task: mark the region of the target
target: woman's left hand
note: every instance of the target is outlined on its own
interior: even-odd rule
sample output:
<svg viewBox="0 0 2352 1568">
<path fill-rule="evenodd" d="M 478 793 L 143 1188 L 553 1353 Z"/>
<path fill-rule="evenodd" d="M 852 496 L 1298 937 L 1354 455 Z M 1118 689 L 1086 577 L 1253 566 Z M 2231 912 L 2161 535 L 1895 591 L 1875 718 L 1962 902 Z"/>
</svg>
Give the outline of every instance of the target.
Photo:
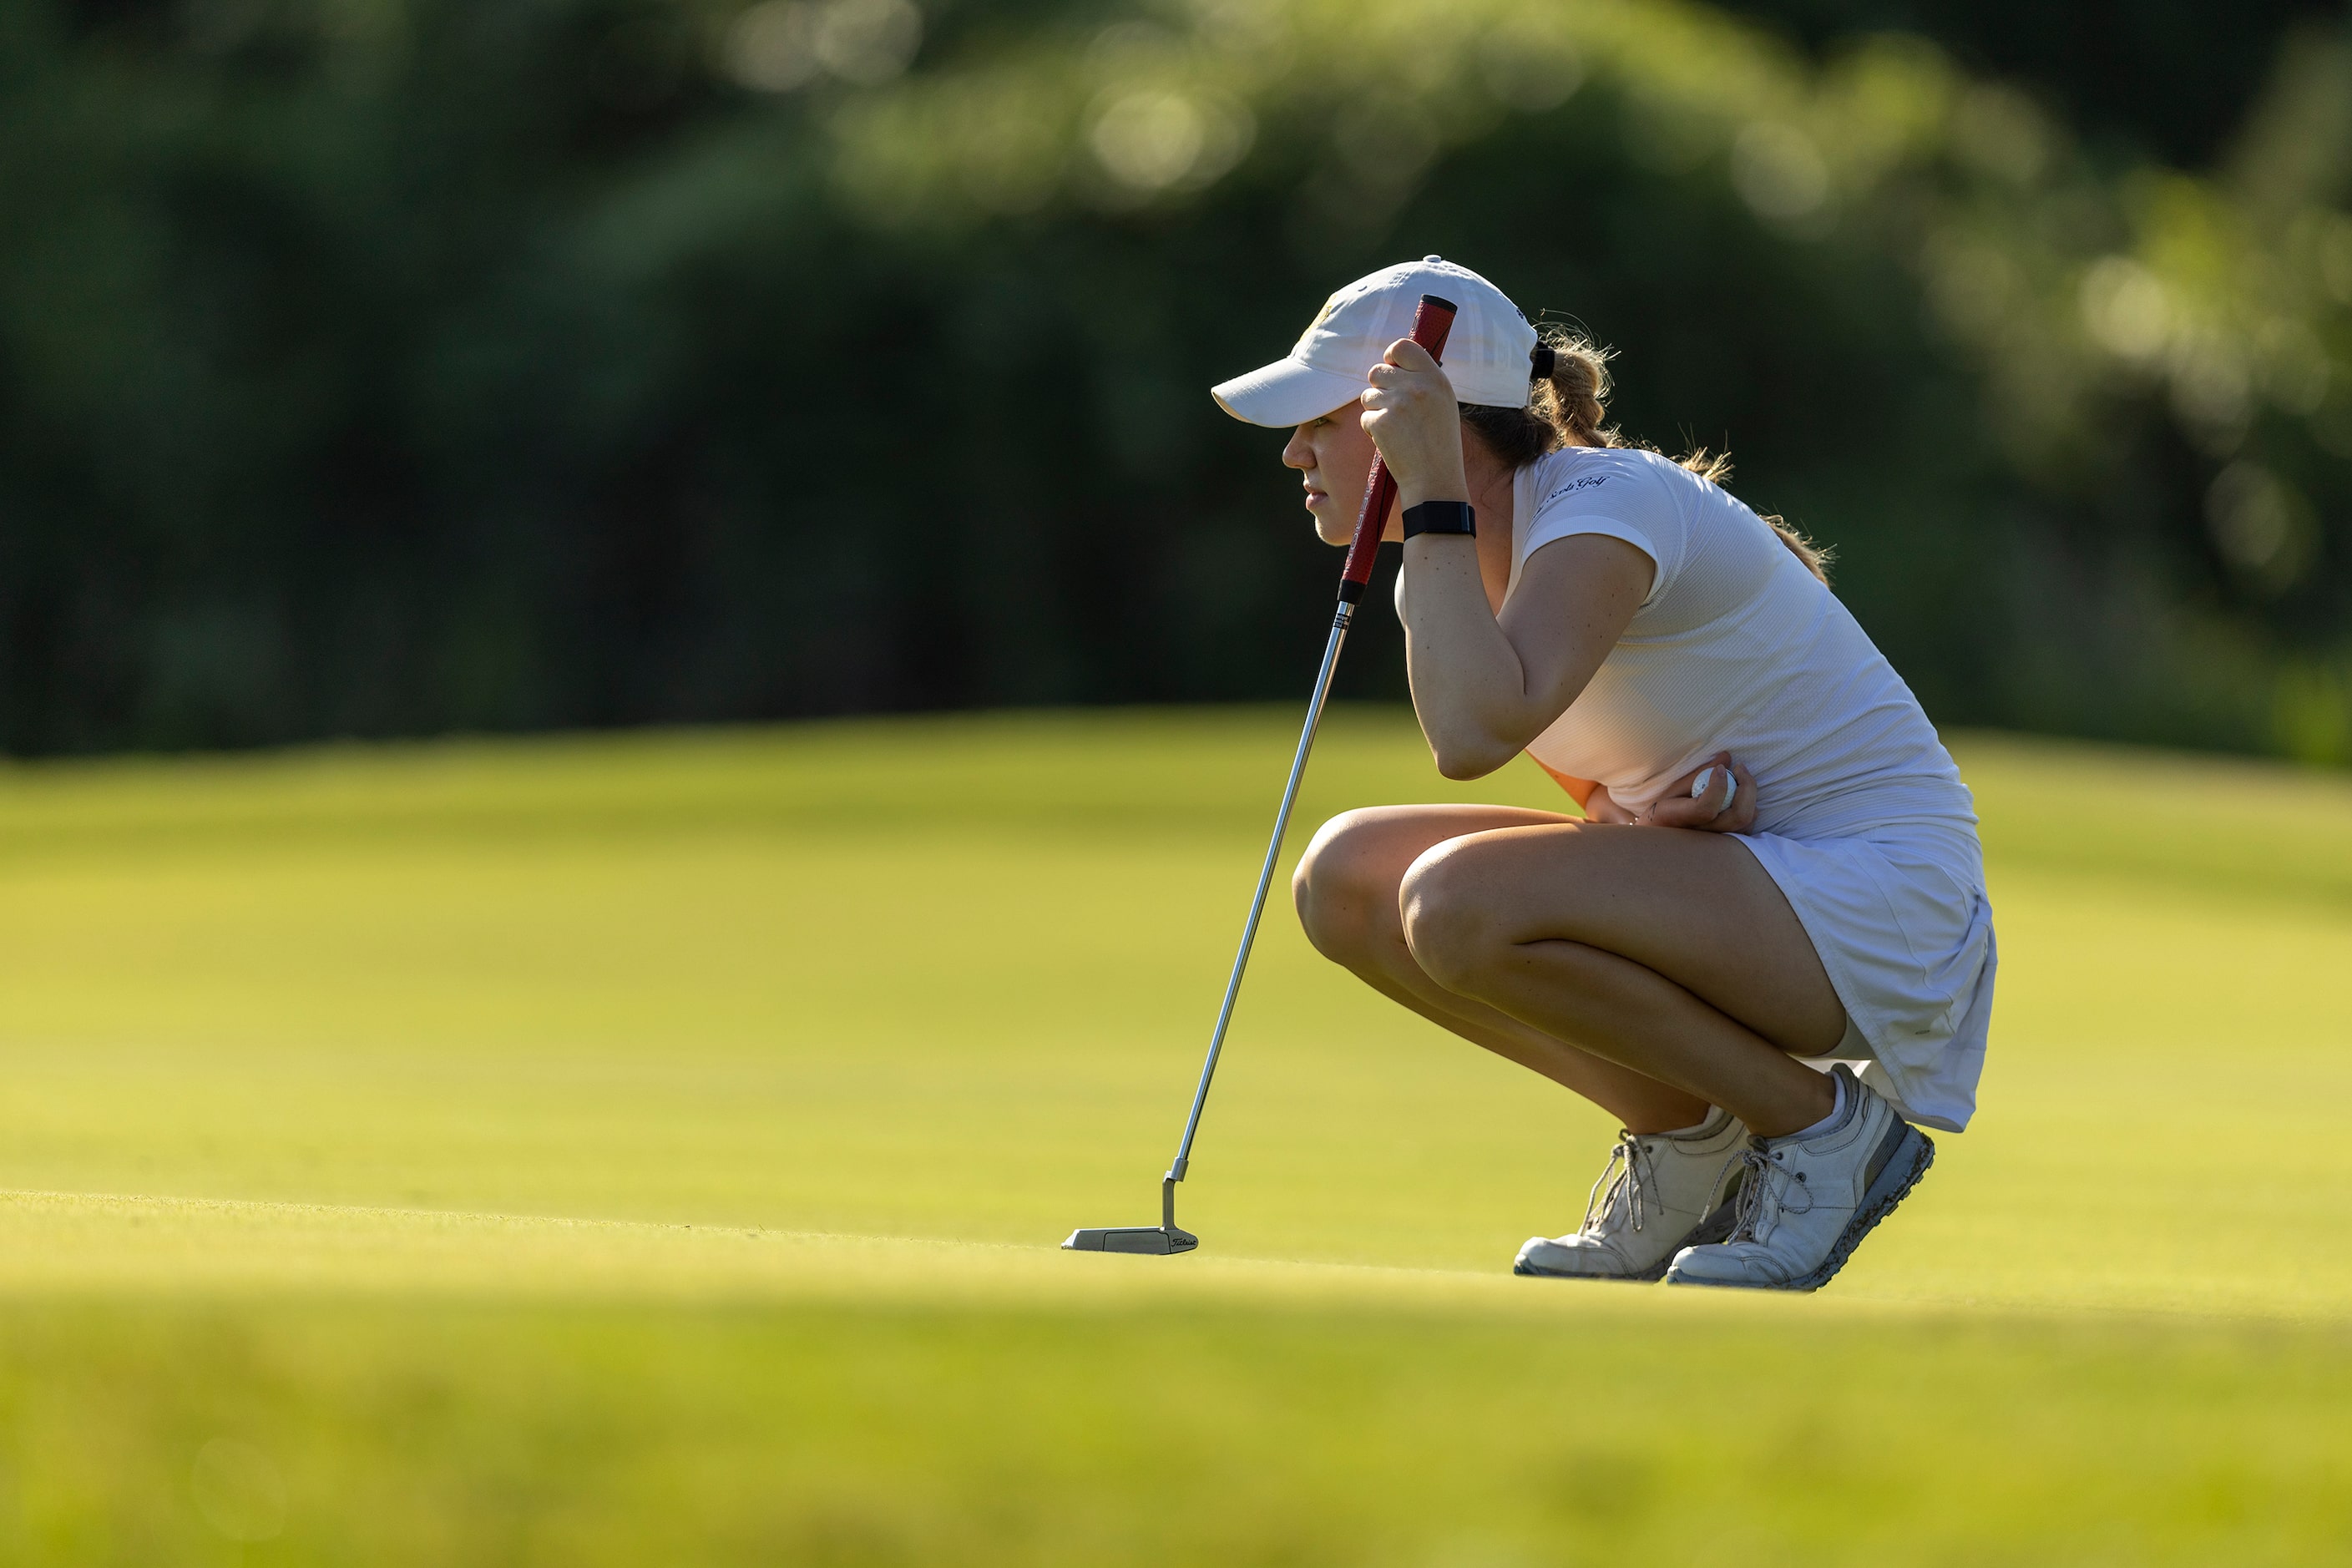
<svg viewBox="0 0 2352 1568">
<path fill-rule="evenodd" d="M 1434 358 L 1412 339 L 1400 339 L 1390 346 L 1383 363 L 1370 370 L 1369 388 L 1360 395 L 1363 430 L 1372 438 L 1399 488 L 1401 504 L 1408 508 L 1426 500 L 1468 500 L 1458 405 L 1449 381 Z"/>
<path fill-rule="evenodd" d="M 1753 776 L 1727 752 L 1721 752 L 1670 784 L 1641 818 L 1646 824 L 1717 832 L 1741 833 L 1752 826 L 1756 816 L 1757 793 Z M 1727 773 L 1733 787 L 1727 797 L 1722 781 Z M 1695 798 L 1691 791 L 1706 774 L 1699 795 Z"/>
</svg>

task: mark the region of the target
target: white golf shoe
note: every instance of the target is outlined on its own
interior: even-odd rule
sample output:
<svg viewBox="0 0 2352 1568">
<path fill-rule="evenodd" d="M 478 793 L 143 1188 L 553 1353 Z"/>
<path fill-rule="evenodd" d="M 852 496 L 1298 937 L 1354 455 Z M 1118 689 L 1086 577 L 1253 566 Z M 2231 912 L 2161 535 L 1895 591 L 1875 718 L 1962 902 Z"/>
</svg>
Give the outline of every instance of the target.
<svg viewBox="0 0 2352 1568">
<path fill-rule="evenodd" d="M 1735 1215 L 1724 1184 L 1738 1173 L 1739 1152 L 1748 1141 L 1745 1126 L 1718 1108 L 1695 1130 L 1673 1134 L 1634 1134 L 1623 1131 L 1591 1196 L 1580 1230 L 1553 1238 L 1533 1237 L 1521 1247 L 1513 1266 L 1516 1275 L 1656 1281 L 1680 1249 L 1728 1235 Z"/>
<path fill-rule="evenodd" d="M 1843 1082 L 1846 1112 L 1836 1123 L 1818 1133 L 1752 1139 L 1743 1155 L 1734 1230 L 1723 1243 L 1686 1247 L 1675 1257 L 1664 1279 L 1671 1284 L 1805 1291 L 1817 1289 L 1832 1278 L 1864 1236 L 1905 1197 L 1934 1160 L 1934 1144 L 1842 1065 L 1833 1069 Z"/>
</svg>

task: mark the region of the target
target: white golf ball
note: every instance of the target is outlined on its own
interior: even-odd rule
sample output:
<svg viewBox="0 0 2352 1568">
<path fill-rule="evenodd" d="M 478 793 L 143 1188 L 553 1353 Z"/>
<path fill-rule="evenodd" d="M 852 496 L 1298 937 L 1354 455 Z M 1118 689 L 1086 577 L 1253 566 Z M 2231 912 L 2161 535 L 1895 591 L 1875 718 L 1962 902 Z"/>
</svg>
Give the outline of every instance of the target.
<svg viewBox="0 0 2352 1568">
<path fill-rule="evenodd" d="M 1697 800 L 1714 799 L 1717 815 L 1728 808 L 1737 794 L 1738 784 L 1736 776 L 1729 768 L 1711 765 L 1701 770 L 1694 779 L 1691 789 L 1691 797 Z"/>
</svg>

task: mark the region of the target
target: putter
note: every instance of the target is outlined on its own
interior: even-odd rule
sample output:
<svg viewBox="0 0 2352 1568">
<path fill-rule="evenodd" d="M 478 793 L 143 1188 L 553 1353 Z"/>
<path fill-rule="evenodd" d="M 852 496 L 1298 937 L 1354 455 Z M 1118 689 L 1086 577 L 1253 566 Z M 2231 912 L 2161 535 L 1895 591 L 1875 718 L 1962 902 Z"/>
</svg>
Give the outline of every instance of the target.
<svg viewBox="0 0 2352 1568">
<path fill-rule="evenodd" d="M 1199 1238 L 1175 1224 L 1175 1187 L 1185 1178 L 1200 1120 L 1222 1050 L 1339 657 L 1358 605 L 1366 590 L 1397 485 L 1377 456 L 1369 473 L 1365 497 L 1343 571 L 1336 613 L 1245 924 L 1175 1159 L 1162 1179 L 1160 1226 L 1076 1229 L 1061 1244 L 1064 1249 L 1164 1256 L 1192 1251 Z M 1416 310 L 1410 337 L 1435 357 L 1441 357 L 1457 307 L 1437 296 L 1423 294 Z"/>
</svg>

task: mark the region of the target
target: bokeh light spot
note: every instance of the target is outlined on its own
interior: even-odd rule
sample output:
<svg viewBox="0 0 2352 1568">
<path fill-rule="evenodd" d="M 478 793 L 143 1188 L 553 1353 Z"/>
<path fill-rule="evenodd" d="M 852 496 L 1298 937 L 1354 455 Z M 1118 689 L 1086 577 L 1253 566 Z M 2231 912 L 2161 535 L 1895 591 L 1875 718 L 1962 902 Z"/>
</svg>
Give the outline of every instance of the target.
<svg viewBox="0 0 2352 1568">
<path fill-rule="evenodd" d="M 2271 592 L 2282 591 L 2298 580 L 2310 563 L 2315 531 L 2309 503 L 2294 489 L 2265 467 L 2242 459 L 2225 468 L 2213 482 L 2207 498 L 2207 522 L 2217 550 L 2230 565 Z"/>
<path fill-rule="evenodd" d="M 2149 361 L 2161 353 L 2171 336 L 2173 315 L 2168 292 L 2159 279 L 2136 260 L 2114 255 L 2099 260 L 2086 270 L 2079 293 L 2084 323 L 2095 342 L 2112 354 L 2132 361 Z"/>
<path fill-rule="evenodd" d="M 735 82 L 755 90 L 778 93 L 795 90 L 826 73 L 856 85 L 875 86 L 902 74 L 919 47 L 923 34 L 922 16 L 908 0 L 828 0 L 822 4 L 802 4 L 795 0 L 763 0 L 741 12 L 727 30 L 721 52 L 722 69 Z"/>
<path fill-rule="evenodd" d="M 1087 140 L 1098 162 L 1118 183 L 1137 192 L 1154 193 L 1173 187 L 1203 185 L 1227 171 L 1244 154 L 1255 133 L 1255 123 L 1238 104 L 1169 89 L 1135 89 L 1111 95 L 1096 118 Z"/>
<path fill-rule="evenodd" d="M 2040 111 L 2021 92 L 1998 83 L 1985 83 L 1973 88 L 1959 99 L 1951 125 L 1954 150 L 1963 163 L 1977 171 L 2021 184 L 2031 183 L 2047 163 L 2049 137 Z"/>
<path fill-rule="evenodd" d="M 817 11 L 811 38 L 816 59 L 830 72 L 844 80 L 859 85 L 876 85 L 899 76 L 911 62 L 922 41 L 923 25 L 920 12 L 908 0 L 834 0 Z"/>
<path fill-rule="evenodd" d="M 726 32 L 721 62 L 726 74 L 738 84 L 761 92 L 791 92 L 812 79 L 820 68 L 814 47 L 814 7 L 789 0 L 763 0 L 740 13 Z"/>
<path fill-rule="evenodd" d="M 1812 140 L 1792 126 L 1759 121 L 1743 128 L 1732 148 L 1731 174 L 1734 186 L 1744 202 L 1761 217 L 1782 221 L 1802 218 L 1819 210 L 1827 199 L 1830 186 L 1829 171 Z"/>
<path fill-rule="evenodd" d="M 1488 91 L 1500 102 L 1525 112 L 1542 112 L 1559 106 L 1573 95 L 1584 80 L 1585 69 L 1579 53 L 1563 42 L 1516 31 L 1502 31 L 1488 36 L 1479 46 L 1480 74 Z"/>
</svg>

